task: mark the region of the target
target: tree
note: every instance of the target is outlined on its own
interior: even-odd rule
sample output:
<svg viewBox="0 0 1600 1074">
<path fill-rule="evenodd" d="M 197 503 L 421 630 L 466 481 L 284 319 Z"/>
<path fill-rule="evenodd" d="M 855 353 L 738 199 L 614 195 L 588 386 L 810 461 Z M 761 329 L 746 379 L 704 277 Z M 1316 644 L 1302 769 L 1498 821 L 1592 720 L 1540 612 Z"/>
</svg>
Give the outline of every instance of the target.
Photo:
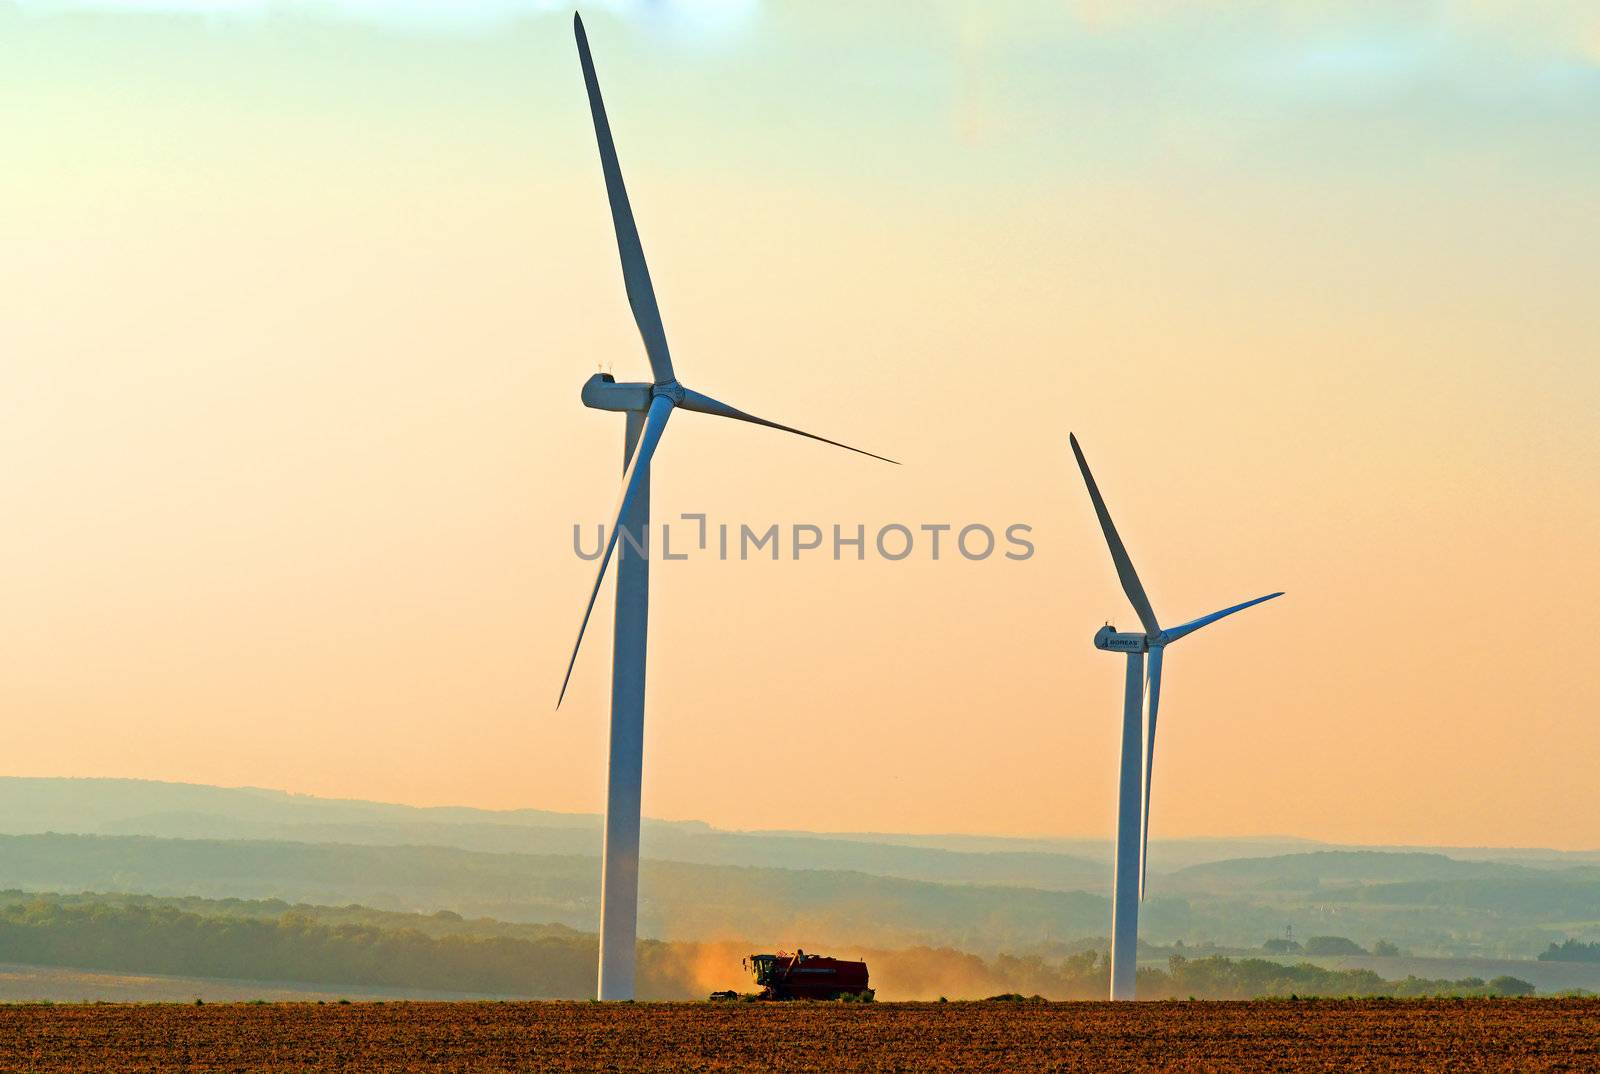
<svg viewBox="0 0 1600 1074">
<path fill-rule="evenodd" d="M 1374 956 L 1383 957 L 1399 957 L 1401 952 L 1398 946 L 1388 940 L 1380 939 L 1373 944 L 1371 952 Z"/>
<path fill-rule="evenodd" d="M 1496 995 L 1510 997 L 1532 995 L 1536 990 L 1535 986 L 1529 982 L 1512 976 L 1500 976 L 1490 980 L 1487 985 L 1491 992 Z"/>
<path fill-rule="evenodd" d="M 1304 950 L 1309 955 L 1329 956 L 1352 955 L 1366 955 L 1366 951 L 1353 941 L 1345 937 L 1335 936 L 1315 936 L 1305 941 Z"/>
</svg>

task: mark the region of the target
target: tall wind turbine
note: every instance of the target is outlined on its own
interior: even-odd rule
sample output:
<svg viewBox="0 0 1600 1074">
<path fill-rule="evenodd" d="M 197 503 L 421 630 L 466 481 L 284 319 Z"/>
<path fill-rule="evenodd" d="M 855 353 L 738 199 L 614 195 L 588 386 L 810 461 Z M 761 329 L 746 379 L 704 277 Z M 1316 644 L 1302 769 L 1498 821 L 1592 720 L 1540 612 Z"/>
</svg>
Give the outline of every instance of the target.
<svg viewBox="0 0 1600 1074">
<path fill-rule="evenodd" d="M 1075 437 L 1069 434 L 1071 447 L 1081 471 L 1123 589 L 1144 628 L 1144 633 L 1119 632 L 1109 624 L 1097 631 L 1093 643 L 1099 649 L 1127 654 L 1114 872 L 1110 999 L 1134 1000 L 1139 903 L 1143 899 L 1148 841 L 1150 790 L 1164 647 L 1226 616 L 1284 594 L 1277 592 L 1238 604 L 1171 628 L 1162 629 Z M 1144 702 L 1146 652 L 1148 656 L 1149 707 L 1142 735 L 1140 717 Z M 1143 741 L 1143 794 L 1141 803 L 1141 737 Z"/>
<path fill-rule="evenodd" d="M 624 184 L 583 24 L 575 13 L 574 30 L 616 236 L 627 296 L 654 376 L 651 383 L 618 383 L 608 374 L 593 374 L 580 393 L 585 406 L 626 414 L 622 491 L 557 702 L 564 698 L 588 621 L 622 530 L 629 534 L 618 557 L 607 800 L 602 869 L 598 997 L 604 1001 L 634 998 L 644 701 L 647 640 L 649 490 L 651 461 L 672 412 L 679 408 L 743 421 L 807 437 L 886 461 L 894 461 L 746 413 L 681 385 L 676 378 L 641 243 Z"/>
</svg>

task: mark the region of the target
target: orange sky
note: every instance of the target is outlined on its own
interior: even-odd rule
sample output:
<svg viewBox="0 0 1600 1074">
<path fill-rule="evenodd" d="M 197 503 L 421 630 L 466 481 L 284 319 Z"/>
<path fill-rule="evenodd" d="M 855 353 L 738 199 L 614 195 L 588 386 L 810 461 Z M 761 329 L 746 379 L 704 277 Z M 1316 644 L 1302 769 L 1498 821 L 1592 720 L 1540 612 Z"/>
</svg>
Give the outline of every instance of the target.
<svg viewBox="0 0 1600 1074">
<path fill-rule="evenodd" d="M 981 17 L 941 8 L 907 26 L 881 13 L 745 6 L 716 27 L 595 15 L 590 33 L 681 379 L 736 406 L 901 459 L 900 469 L 752 427 L 680 414 L 656 458 L 656 517 L 696 510 L 734 524 L 1030 523 L 1037 552 L 1029 562 L 665 562 L 654 571 L 645 812 L 739 827 L 1110 835 L 1121 664 L 1089 643 L 1105 618 L 1132 625 L 1065 443 L 1078 432 L 1159 613 L 1175 622 L 1280 587 L 1289 595 L 1176 646 L 1168 661 L 1154 803 L 1156 837 L 1274 833 L 1354 841 L 1600 847 L 1590 759 L 1600 753 L 1600 676 L 1586 639 L 1600 632 L 1600 439 L 1594 435 L 1600 34 L 1579 8 L 1448 4 L 1426 19 L 1375 7 L 1289 19 L 1270 5 L 1183 8 L 1013 4 Z M 577 389 L 599 362 L 632 379 L 647 370 L 624 296 L 566 15 L 460 29 L 271 18 L 199 22 L 149 15 L 50 15 L 0 11 L 7 52 L 0 192 L 0 706 L 13 725 L 0 773 L 172 778 L 414 802 L 597 810 L 603 800 L 609 590 L 559 715 L 551 709 L 592 570 L 571 553 L 571 525 L 601 521 L 615 501 L 622 422 L 579 405 Z M 821 796 L 789 789 L 802 772 L 838 789 Z"/>
</svg>

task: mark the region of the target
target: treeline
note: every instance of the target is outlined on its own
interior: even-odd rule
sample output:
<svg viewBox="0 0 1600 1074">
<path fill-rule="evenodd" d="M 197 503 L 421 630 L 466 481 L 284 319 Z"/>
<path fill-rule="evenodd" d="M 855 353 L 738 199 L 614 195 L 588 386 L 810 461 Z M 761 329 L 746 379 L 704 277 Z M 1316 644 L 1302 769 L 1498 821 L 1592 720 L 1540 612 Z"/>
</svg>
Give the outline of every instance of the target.
<svg viewBox="0 0 1600 1074">
<path fill-rule="evenodd" d="M 1508 997 L 1534 994 L 1534 985 L 1509 975 L 1488 981 L 1474 977 L 1455 980 L 1409 977 L 1390 981 L 1369 970 L 1334 970 L 1307 963 L 1287 965 L 1263 959 L 1237 959 L 1221 956 L 1189 958 L 1174 954 L 1165 969 L 1143 966 L 1137 973 L 1138 995 L 1145 999 L 1248 999 L 1297 996 L 1344 997 Z M 1086 952 L 1059 960 L 1003 955 L 988 961 L 955 951 L 921 951 L 878 952 L 868 956 L 875 981 L 882 980 L 886 998 L 937 998 L 940 994 L 952 999 L 980 995 L 1036 996 L 1064 1000 L 1104 1000 L 1110 985 L 1109 959 L 1104 952 Z M 943 974 L 945 987 L 929 989 Z"/>
<path fill-rule="evenodd" d="M 448 910 L 430 915 L 402 914 L 359 906 L 331 907 L 286 904 L 278 900 L 214 900 L 126 895 L 40 895 L 0 891 L 0 962 L 252 981 L 375 987 L 539 999 L 585 998 L 593 995 L 598 948 L 596 936 L 557 925 L 534 925 L 465 918 Z M 749 950 L 736 944 L 709 965 L 706 946 L 645 940 L 639 943 L 638 990 L 643 998 L 671 1000 L 703 998 L 712 990 L 739 983 L 739 958 Z M 706 987 L 703 976 L 719 982 Z"/>
<path fill-rule="evenodd" d="M 1234 959 L 1215 957 L 1189 960 L 1175 956 L 1169 960 L 1168 970 L 1141 969 L 1138 974 L 1139 994 L 1145 998 L 1249 999 L 1273 996 L 1375 997 L 1417 998 L 1430 996 L 1501 997 L 1532 995 L 1536 986 L 1515 977 L 1503 976 L 1488 981 L 1474 977 L 1455 980 L 1407 977 L 1399 981 L 1386 980 L 1373 971 L 1356 969 L 1328 969 L 1309 963 L 1286 965 L 1262 959 Z"/>
<path fill-rule="evenodd" d="M 241 901 L 230 907 L 201 899 L 165 900 L 136 896 L 32 896 L 0 892 L 0 961 L 140 973 L 538 998 L 586 998 L 593 992 L 597 944 L 593 934 L 462 918 L 454 914 L 404 915 L 353 907 L 289 907 L 281 903 Z M 1054 999 L 1104 999 L 1110 967 L 1104 952 L 1087 951 L 1061 958 L 1002 956 L 990 959 L 942 947 L 837 952 L 842 957 L 865 956 L 882 999 L 969 999 L 1001 993 L 1035 994 Z M 1165 969 L 1140 969 L 1139 994 L 1146 998 L 1244 999 L 1265 996 L 1330 996 L 1523 995 L 1534 987 L 1515 978 L 1387 981 L 1368 970 L 1330 970 L 1307 963 L 1291 966 L 1265 960 L 1173 956 Z M 716 989 L 750 987 L 738 965 L 749 943 L 702 944 L 643 941 L 639 948 L 639 994 L 650 999 L 699 999 Z"/>
<path fill-rule="evenodd" d="M 1550 962 L 1600 962 L 1600 942 L 1587 943 L 1569 939 L 1559 945 L 1552 942 L 1546 950 L 1537 956 L 1538 960 Z"/>
<path fill-rule="evenodd" d="M 581 940 L 588 934 L 562 924 L 510 922 L 486 917 L 468 918 L 454 911 L 442 910 L 428 914 L 378 909 L 358 904 L 332 906 L 288 901 L 276 898 L 258 899 L 85 892 L 68 894 L 42 894 L 12 889 L 0 891 L 0 908 L 44 901 L 59 906 L 169 908 L 206 917 L 215 917 L 275 920 L 293 912 L 320 925 L 365 925 L 387 930 L 415 929 L 431 936 L 461 935 L 465 936 Z"/>
<path fill-rule="evenodd" d="M 363 985 L 551 998 L 583 995 L 592 988 L 597 945 L 592 937 L 533 939 L 460 935 L 431 936 L 416 928 L 392 929 L 352 923 L 325 925 L 296 910 L 271 919 L 202 915 L 165 906 L 72 904 L 40 899 L 0 907 L 0 958 L 13 962 L 132 972 L 272 981 Z"/>
</svg>

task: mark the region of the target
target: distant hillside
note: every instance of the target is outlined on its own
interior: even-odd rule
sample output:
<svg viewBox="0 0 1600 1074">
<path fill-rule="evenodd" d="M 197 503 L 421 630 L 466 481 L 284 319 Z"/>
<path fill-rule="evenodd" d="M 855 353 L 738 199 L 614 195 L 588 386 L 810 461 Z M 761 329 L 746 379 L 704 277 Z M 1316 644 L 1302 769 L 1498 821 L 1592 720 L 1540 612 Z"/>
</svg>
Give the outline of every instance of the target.
<svg viewBox="0 0 1600 1074">
<path fill-rule="evenodd" d="M 1524 917 L 1544 920 L 1591 923 L 1600 920 L 1600 867 L 1576 867 L 1562 872 L 1531 871 L 1531 875 L 1496 877 L 1475 877 L 1449 881 L 1428 880 L 1370 885 L 1349 894 L 1350 899 L 1375 907 L 1419 907 L 1502 913 L 1509 909 Z"/>
<path fill-rule="evenodd" d="M 1371 851 L 1322 851 L 1313 853 L 1206 863 L 1152 881 L 1152 902 L 1163 896 L 1187 909 L 1186 921 L 1172 913 L 1162 922 L 1165 931 L 1235 943 L 1246 941 L 1240 907 L 1247 906 L 1255 936 L 1340 935 L 1368 944 L 1383 938 L 1426 954 L 1453 957 L 1528 958 L 1551 941 L 1600 936 L 1600 868 L 1593 865 L 1521 864 L 1499 861 L 1462 861 L 1439 854 Z"/>
<path fill-rule="evenodd" d="M 464 808 L 424 808 L 349 800 L 326 799 L 251 788 L 224 788 L 140 781 L 0 778 L 0 832 L 16 834 L 57 833 L 137 835 L 204 840 L 271 840 L 308 843 L 440 846 L 487 852 L 598 857 L 602 835 L 599 816 L 529 810 L 493 811 Z M 1110 865 L 1092 858 L 1032 849 L 1033 842 L 1011 851 L 1006 840 L 988 840 L 985 850 L 955 850 L 910 843 L 796 833 L 726 832 L 699 822 L 645 821 L 641 849 L 646 858 L 695 864 L 866 871 L 883 876 L 939 882 L 1014 885 L 1062 891 L 1105 889 Z"/>
<path fill-rule="evenodd" d="M 1600 921 L 1600 866 L 1537 867 L 1504 862 L 1460 861 L 1439 854 L 1326 851 L 1306 854 L 1210 863 L 1181 871 L 1163 880 L 1164 889 L 1186 893 L 1295 897 L 1334 906 L 1491 912 L 1531 921 Z"/>
<path fill-rule="evenodd" d="M 28 833 L 46 830 L 96 833 L 110 826 L 149 823 L 197 823 L 210 819 L 242 825 L 325 824 L 492 824 L 505 826 L 599 830 L 595 816 L 526 809 L 493 811 L 462 807 L 426 808 L 349 799 L 332 799 L 250 787 L 233 788 L 129 779 L 81 779 L 0 777 L 0 824 L 7 832 Z M 707 826 L 692 821 L 679 827 L 709 830 Z"/>
<path fill-rule="evenodd" d="M 554 923 L 585 931 L 596 928 L 598 859 L 584 856 L 499 854 L 445 847 L 360 846 L 259 841 L 180 840 L 122 836 L 0 836 L 0 883 L 32 891 L 115 891 L 345 905 L 430 914 L 442 910 L 512 922 Z M 1391 867 L 1339 856 L 1305 855 L 1263 865 L 1253 862 L 1225 864 L 1209 872 L 1226 876 L 1234 867 L 1261 877 L 1232 891 L 1171 890 L 1165 880 L 1154 882 L 1142 918 L 1144 938 L 1154 943 L 1214 944 L 1237 951 L 1258 949 L 1265 939 L 1286 934 L 1349 936 L 1365 947 L 1382 938 L 1424 955 L 1530 958 L 1553 942 L 1600 937 L 1600 887 L 1592 868 L 1524 869 L 1514 875 L 1440 881 L 1350 882 L 1351 875 L 1405 875 L 1455 867 L 1463 863 L 1402 861 Z M 1005 951 L 1065 956 L 1107 932 L 1110 908 L 1102 895 L 1014 887 L 939 884 L 841 870 L 797 870 L 646 861 L 641 879 L 641 934 L 661 939 L 710 940 L 737 936 L 770 938 L 773 943 L 887 947 L 947 945 L 987 955 Z M 1501 873 L 1469 863 L 1462 872 Z M 1307 887 L 1305 874 L 1331 881 Z"/>
<path fill-rule="evenodd" d="M 257 788 L 229 788 L 135 780 L 0 777 L 0 833 L 29 834 L 48 832 L 133 835 L 212 840 L 264 840 L 361 845 L 429 845 L 498 853 L 591 856 L 599 854 L 601 824 L 599 816 L 526 809 L 496 811 L 462 807 L 425 808 L 357 800 L 320 798 Z M 641 848 L 647 858 L 696 864 L 867 871 L 877 875 L 936 882 L 1011 885 L 1061 891 L 1106 892 L 1110 880 L 1109 840 L 1016 838 L 995 836 L 719 830 L 699 821 L 645 820 Z M 1153 875 L 1217 862 L 1288 857 L 1332 848 L 1307 839 L 1265 838 L 1154 840 L 1149 854 Z M 1492 848 L 1432 849 L 1456 860 L 1509 861 L 1553 868 L 1580 861 L 1600 864 L 1600 855 Z M 1392 855 L 1417 848 L 1386 847 L 1354 851 Z M 1203 874 L 1195 874 L 1169 890 L 1202 884 Z"/>
<path fill-rule="evenodd" d="M 261 899 L 328 904 L 360 903 L 384 909 L 430 913 L 439 910 L 525 922 L 552 922 L 584 929 L 597 928 L 598 860 L 576 856 L 495 854 L 444 847 L 371 846 L 50 834 L 0 837 L 0 879 L 8 886 L 37 891 L 112 891 Z M 708 939 L 732 936 L 814 937 L 844 944 L 952 944 L 979 951 L 1024 947 L 1102 932 L 1107 900 L 1093 894 L 972 885 L 946 885 L 852 872 L 736 867 L 649 861 L 641 871 L 640 933 L 659 938 Z"/>
<path fill-rule="evenodd" d="M 267 792 L 128 780 L 0 779 L 0 832 L 97 834 L 102 839 L 0 837 L 0 885 L 39 890 L 107 890 L 370 905 L 399 911 L 445 911 L 590 929 L 597 923 L 599 818 L 534 810 L 429 809 Z M 1067 955 L 1109 930 L 1103 843 L 965 836 L 721 831 L 699 822 L 645 822 L 641 934 L 675 940 L 757 935 L 889 947 L 926 943 L 956 945 L 972 951 Z M 1144 940 L 1254 951 L 1270 937 L 1341 934 L 1367 947 L 1383 938 L 1419 955 L 1527 959 L 1553 943 L 1600 940 L 1600 872 L 1591 855 L 1530 851 L 1331 848 L 1293 839 L 1157 841 L 1151 859 L 1186 863 L 1172 872 L 1153 868 L 1141 923 Z"/>
<path fill-rule="evenodd" d="M 1248 890 L 1314 890 L 1324 887 L 1344 887 L 1382 882 L 1408 881 L 1442 881 L 1457 882 L 1468 879 L 1528 877 L 1540 875 L 1542 871 L 1523 865 L 1480 861 L 1461 861 L 1438 853 L 1323 850 L 1306 853 L 1221 861 L 1192 866 L 1170 875 L 1164 882 L 1171 890 L 1239 893 Z"/>
</svg>

